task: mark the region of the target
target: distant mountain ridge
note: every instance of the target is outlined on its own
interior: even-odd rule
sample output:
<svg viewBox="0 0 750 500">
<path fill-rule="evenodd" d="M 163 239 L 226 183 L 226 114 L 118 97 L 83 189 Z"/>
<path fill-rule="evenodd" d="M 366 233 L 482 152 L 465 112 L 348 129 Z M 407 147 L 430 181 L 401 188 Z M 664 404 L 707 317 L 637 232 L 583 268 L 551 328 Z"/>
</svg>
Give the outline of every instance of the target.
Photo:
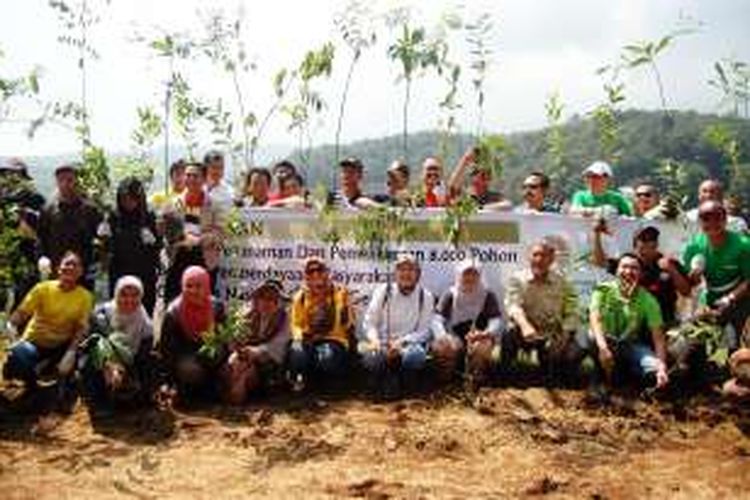
<svg viewBox="0 0 750 500">
<path fill-rule="evenodd" d="M 622 154 L 614 169 L 617 184 L 622 185 L 640 179 L 655 177 L 661 159 L 670 158 L 685 163 L 686 184 L 694 185 L 709 176 L 725 179 L 727 159 L 705 138 L 705 130 L 711 125 L 722 124 L 729 128 L 739 140 L 742 163 L 750 162 L 750 121 L 690 111 L 675 111 L 671 113 L 671 127 L 665 128 L 665 114 L 659 111 L 628 110 L 622 113 L 619 120 Z M 546 170 L 549 163 L 547 152 L 547 128 L 530 131 L 510 133 L 505 136 L 511 152 L 504 166 L 503 187 L 514 198 L 522 175 L 533 170 Z M 565 180 L 565 191 L 569 192 L 581 184 L 580 173 L 586 165 L 601 157 L 596 123 L 590 117 L 574 116 L 561 127 L 565 145 L 564 162 L 570 175 Z M 392 161 L 403 156 L 401 134 L 386 137 L 356 141 L 341 146 L 341 157 L 353 155 L 361 158 L 366 167 L 366 183 L 370 192 L 384 191 L 385 171 Z M 314 147 L 309 153 L 310 160 L 307 166 L 300 165 L 300 151 L 293 151 L 287 155 L 302 170 L 310 187 L 320 184 L 328 185 L 336 173 L 335 148 L 332 144 Z M 417 185 L 422 158 L 440 153 L 441 135 L 440 131 L 423 131 L 410 134 L 408 142 L 409 148 L 407 160 L 411 167 L 413 184 Z M 75 155 L 58 155 L 45 157 L 25 158 L 41 192 L 47 196 L 53 189 L 52 170 L 61 163 L 73 159 Z M 451 137 L 449 152 L 444 160 L 446 175 L 450 172 L 461 153 L 475 141 L 469 134 L 459 134 Z M 279 146 L 265 149 L 259 156 L 267 167 L 274 161 L 282 159 L 289 148 Z M 156 171 L 156 188 L 162 187 L 163 168 Z M 153 153 L 157 163 L 163 153 L 157 150 Z M 177 158 L 180 152 L 174 150 L 171 158 Z"/>
</svg>

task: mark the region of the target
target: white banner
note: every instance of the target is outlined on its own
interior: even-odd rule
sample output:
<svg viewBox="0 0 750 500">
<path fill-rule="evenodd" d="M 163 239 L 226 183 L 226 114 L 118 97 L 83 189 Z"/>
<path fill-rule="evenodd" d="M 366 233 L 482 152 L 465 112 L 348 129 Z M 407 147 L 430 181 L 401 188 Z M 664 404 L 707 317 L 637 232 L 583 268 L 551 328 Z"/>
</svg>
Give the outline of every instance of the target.
<svg viewBox="0 0 750 500">
<path fill-rule="evenodd" d="M 469 243 L 458 248 L 446 244 L 439 229 L 444 213 L 440 210 L 423 210 L 406 216 L 414 228 L 415 235 L 407 241 L 389 248 L 393 252 L 400 250 L 412 251 L 422 266 L 422 284 L 438 296 L 453 283 L 455 265 L 469 256 L 481 263 L 486 284 L 502 296 L 505 283 L 512 273 L 526 265 L 527 251 L 532 244 L 542 238 L 551 239 L 558 248 L 558 265 L 578 287 L 582 304 L 586 302 L 594 285 L 608 276 L 604 271 L 589 264 L 595 220 L 554 214 L 479 213 L 468 224 Z M 350 239 L 334 244 L 324 242 L 325 221 L 315 214 L 260 209 L 245 211 L 242 217 L 249 235 L 231 239 L 226 246 L 224 275 L 228 298 L 243 298 L 258 282 L 271 277 L 280 279 L 288 292 L 296 291 L 302 279 L 302 267 L 306 258 L 317 255 L 329 263 L 334 280 L 348 287 L 355 297 L 368 298 L 373 287 L 388 280 L 390 266 L 387 259 L 379 259 Z M 605 236 L 604 245 L 608 255 L 614 256 L 631 249 L 633 232 L 646 225 L 656 225 L 663 232 L 660 241 L 664 253 L 678 255 L 688 233 L 677 224 L 622 218 L 607 221 L 611 236 Z M 337 223 L 345 227 L 357 222 L 357 213 L 342 213 Z"/>
</svg>

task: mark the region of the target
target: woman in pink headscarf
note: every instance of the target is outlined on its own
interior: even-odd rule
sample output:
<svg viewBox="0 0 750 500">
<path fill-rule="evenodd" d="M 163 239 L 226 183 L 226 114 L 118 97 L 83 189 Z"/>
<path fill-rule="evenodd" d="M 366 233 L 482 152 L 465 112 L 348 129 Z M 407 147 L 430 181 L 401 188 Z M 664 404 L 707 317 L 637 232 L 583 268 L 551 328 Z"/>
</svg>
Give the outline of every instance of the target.
<svg viewBox="0 0 750 500">
<path fill-rule="evenodd" d="M 176 386 L 179 393 L 202 393 L 207 396 L 213 393 L 216 369 L 222 364 L 225 353 L 219 352 L 206 353 L 204 347 L 206 338 L 214 333 L 215 329 L 224 319 L 224 311 L 221 303 L 212 296 L 209 273 L 203 268 L 198 266 L 191 266 L 184 271 L 181 283 L 181 293 L 168 307 L 162 323 L 159 347 L 165 379 L 165 386 Z"/>
</svg>

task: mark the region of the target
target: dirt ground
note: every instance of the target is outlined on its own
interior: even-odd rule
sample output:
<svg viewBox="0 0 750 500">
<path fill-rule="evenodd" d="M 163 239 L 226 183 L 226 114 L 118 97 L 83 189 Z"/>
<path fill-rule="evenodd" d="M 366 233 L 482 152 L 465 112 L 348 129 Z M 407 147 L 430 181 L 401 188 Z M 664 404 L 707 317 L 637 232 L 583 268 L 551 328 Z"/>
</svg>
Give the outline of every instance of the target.
<svg viewBox="0 0 750 500">
<path fill-rule="evenodd" d="M 682 406 L 673 403 L 624 400 L 615 405 L 593 408 L 585 403 L 583 391 L 530 388 L 486 388 L 470 398 L 460 391 L 443 391 L 423 398 L 379 404 L 358 395 L 334 398 L 290 396 L 256 402 L 240 409 L 209 406 L 166 413 L 145 410 L 130 412 L 112 419 L 92 422 L 80 402 L 71 415 L 0 415 L 0 489 L 3 499 L 30 498 L 245 498 L 249 497 L 298 498 L 356 497 L 363 498 L 489 498 L 546 495 L 555 498 L 750 498 L 750 409 L 725 404 L 706 396 Z"/>
</svg>

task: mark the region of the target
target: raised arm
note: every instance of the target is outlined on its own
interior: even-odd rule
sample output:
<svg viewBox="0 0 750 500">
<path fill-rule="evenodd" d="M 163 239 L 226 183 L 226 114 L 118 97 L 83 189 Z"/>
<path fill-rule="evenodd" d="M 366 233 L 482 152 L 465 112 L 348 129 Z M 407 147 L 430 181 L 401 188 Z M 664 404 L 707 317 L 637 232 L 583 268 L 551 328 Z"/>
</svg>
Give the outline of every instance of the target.
<svg viewBox="0 0 750 500">
<path fill-rule="evenodd" d="M 449 178 L 447 183 L 448 191 L 447 195 L 449 199 L 457 198 L 462 193 L 467 170 L 477 160 L 473 146 L 463 154 Z"/>
</svg>

